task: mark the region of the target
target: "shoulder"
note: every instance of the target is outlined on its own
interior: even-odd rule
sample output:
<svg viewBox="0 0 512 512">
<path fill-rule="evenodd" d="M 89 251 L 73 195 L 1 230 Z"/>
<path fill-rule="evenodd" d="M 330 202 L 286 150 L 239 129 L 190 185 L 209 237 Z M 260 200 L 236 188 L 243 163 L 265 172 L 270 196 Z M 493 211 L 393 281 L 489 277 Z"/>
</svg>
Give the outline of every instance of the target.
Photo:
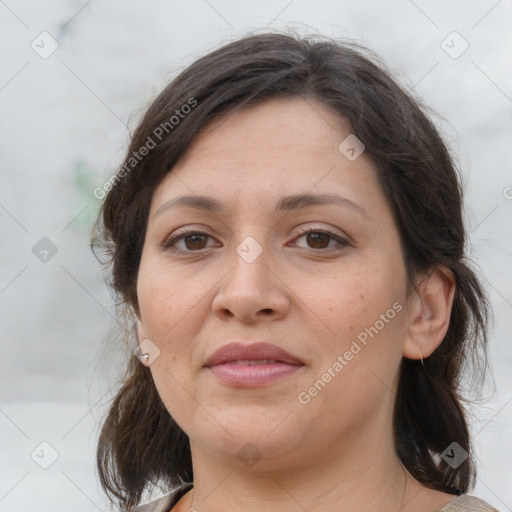
<svg viewBox="0 0 512 512">
<path fill-rule="evenodd" d="M 192 484 L 185 484 L 182 486 L 174 489 L 159 498 L 150 501 L 144 504 L 139 505 L 128 510 L 127 512 L 169 512 L 172 508 L 179 500 L 192 486 Z"/>
<path fill-rule="evenodd" d="M 462 494 L 443 507 L 437 512 L 499 512 L 499 511 L 484 501 L 474 496 L 471 496 L 467 494 Z"/>
<path fill-rule="evenodd" d="M 161 497 L 146 503 L 130 509 L 128 512 L 168 512 L 191 487 L 191 484 L 187 484 L 166 494 Z M 500 512 L 486 502 L 474 496 L 464 494 L 459 496 L 437 511 L 439 512 Z"/>
<path fill-rule="evenodd" d="M 149 502 L 135 507 L 128 510 L 128 512 L 168 512 L 172 506 L 173 497 L 175 494 L 175 490 L 157 499 L 153 500 Z"/>
</svg>

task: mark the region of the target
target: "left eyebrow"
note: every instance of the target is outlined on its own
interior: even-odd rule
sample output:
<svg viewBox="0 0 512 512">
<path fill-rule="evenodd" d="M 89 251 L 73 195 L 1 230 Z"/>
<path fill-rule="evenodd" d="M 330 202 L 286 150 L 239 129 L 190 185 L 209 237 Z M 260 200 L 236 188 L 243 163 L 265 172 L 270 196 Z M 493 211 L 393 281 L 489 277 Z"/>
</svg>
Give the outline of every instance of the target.
<svg viewBox="0 0 512 512">
<path fill-rule="evenodd" d="M 303 193 L 283 197 L 278 202 L 276 206 L 276 212 L 290 211 L 295 209 L 299 209 L 310 206 L 329 204 L 336 204 L 351 208 L 363 216 L 370 220 L 370 216 L 364 208 L 350 199 L 337 194 L 320 194 Z"/>
<path fill-rule="evenodd" d="M 335 194 L 321 194 L 301 193 L 280 198 L 275 207 L 275 212 L 285 212 L 312 206 L 328 204 L 335 204 L 351 208 L 369 220 L 371 220 L 369 215 L 363 207 L 346 197 Z M 224 207 L 222 203 L 211 197 L 199 195 L 186 195 L 174 198 L 161 205 L 154 215 L 155 217 L 165 211 L 172 207 L 180 205 L 216 213 L 223 211 Z"/>
</svg>

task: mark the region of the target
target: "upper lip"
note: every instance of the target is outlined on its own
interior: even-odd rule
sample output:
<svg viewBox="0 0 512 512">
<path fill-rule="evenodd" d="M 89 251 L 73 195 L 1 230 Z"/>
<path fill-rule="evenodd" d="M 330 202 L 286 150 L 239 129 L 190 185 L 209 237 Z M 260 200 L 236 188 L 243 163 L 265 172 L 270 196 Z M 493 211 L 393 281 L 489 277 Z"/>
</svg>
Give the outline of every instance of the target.
<svg viewBox="0 0 512 512">
<path fill-rule="evenodd" d="M 234 361 L 255 360 L 274 360 L 293 365 L 304 365 L 300 359 L 281 348 L 273 344 L 263 342 L 259 342 L 247 345 L 237 342 L 224 344 L 208 358 L 204 366 L 209 367 Z"/>
</svg>

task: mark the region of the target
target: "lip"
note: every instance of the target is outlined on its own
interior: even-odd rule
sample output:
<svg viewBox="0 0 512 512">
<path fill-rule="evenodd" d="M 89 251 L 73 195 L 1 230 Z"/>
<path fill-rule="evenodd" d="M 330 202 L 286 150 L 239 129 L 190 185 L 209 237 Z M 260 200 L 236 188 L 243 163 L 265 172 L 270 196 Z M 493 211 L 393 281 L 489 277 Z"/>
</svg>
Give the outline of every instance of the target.
<svg viewBox="0 0 512 512">
<path fill-rule="evenodd" d="M 241 343 L 233 342 L 222 346 L 211 355 L 207 360 L 204 366 L 209 367 L 238 361 L 257 360 L 273 360 L 291 365 L 301 365 L 305 364 L 300 359 L 281 348 L 273 344 L 262 342 L 254 343 L 249 345 L 245 345 Z"/>
<path fill-rule="evenodd" d="M 266 342 L 259 342 L 248 345 L 237 343 L 229 343 L 221 347 L 208 358 L 204 366 L 211 371 L 214 376 L 224 383 L 234 387 L 255 387 L 265 385 L 285 377 L 297 371 L 304 366 L 303 362 L 297 357 L 277 346 Z"/>
</svg>

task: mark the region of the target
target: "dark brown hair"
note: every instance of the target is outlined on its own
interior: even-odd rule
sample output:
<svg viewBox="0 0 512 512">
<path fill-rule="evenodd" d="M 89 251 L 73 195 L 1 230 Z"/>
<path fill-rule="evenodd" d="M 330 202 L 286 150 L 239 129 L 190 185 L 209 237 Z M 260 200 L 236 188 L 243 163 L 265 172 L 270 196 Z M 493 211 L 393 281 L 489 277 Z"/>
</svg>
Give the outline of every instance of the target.
<svg viewBox="0 0 512 512">
<path fill-rule="evenodd" d="M 422 363 L 404 358 L 401 363 L 394 415 L 395 448 L 400 459 L 412 476 L 427 487 L 447 492 L 465 493 L 472 487 L 476 474 L 461 379 L 467 374 L 483 377 L 487 366 L 486 351 L 490 307 L 486 293 L 466 256 L 467 235 L 462 218 L 463 188 L 454 159 L 428 114 L 433 112 L 410 94 L 375 53 L 359 43 L 315 35 L 299 36 L 289 33 L 269 32 L 249 35 L 216 49 L 188 66 L 153 101 L 133 134 L 123 166 L 109 186 L 95 228 L 91 246 L 106 249 L 109 284 L 127 317 L 138 311 L 136 283 L 153 190 L 178 162 L 199 132 L 213 119 L 226 113 L 273 97 L 297 97 L 324 102 L 348 122 L 352 132 L 365 144 L 366 153 L 376 165 L 379 182 L 391 205 L 400 236 L 410 287 L 419 273 L 443 265 L 455 275 L 456 290 L 447 334 L 438 349 Z M 149 369 L 128 351 L 129 359 L 123 380 L 103 423 L 96 452 L 100 481 L 108 497 L 124 509 L 140 503 L 143 493 L 158 483 L 168 489 L 193 480 L 189 439 L 170 416 L 158 394 Z M 454 469 L 440 455 L 456 441 L 470 456 Z M 125 331 L 131 351 L 138 345 L 136 329 Z M 152 148 L 139 158 L 143 146 Z"/>
</svg>

